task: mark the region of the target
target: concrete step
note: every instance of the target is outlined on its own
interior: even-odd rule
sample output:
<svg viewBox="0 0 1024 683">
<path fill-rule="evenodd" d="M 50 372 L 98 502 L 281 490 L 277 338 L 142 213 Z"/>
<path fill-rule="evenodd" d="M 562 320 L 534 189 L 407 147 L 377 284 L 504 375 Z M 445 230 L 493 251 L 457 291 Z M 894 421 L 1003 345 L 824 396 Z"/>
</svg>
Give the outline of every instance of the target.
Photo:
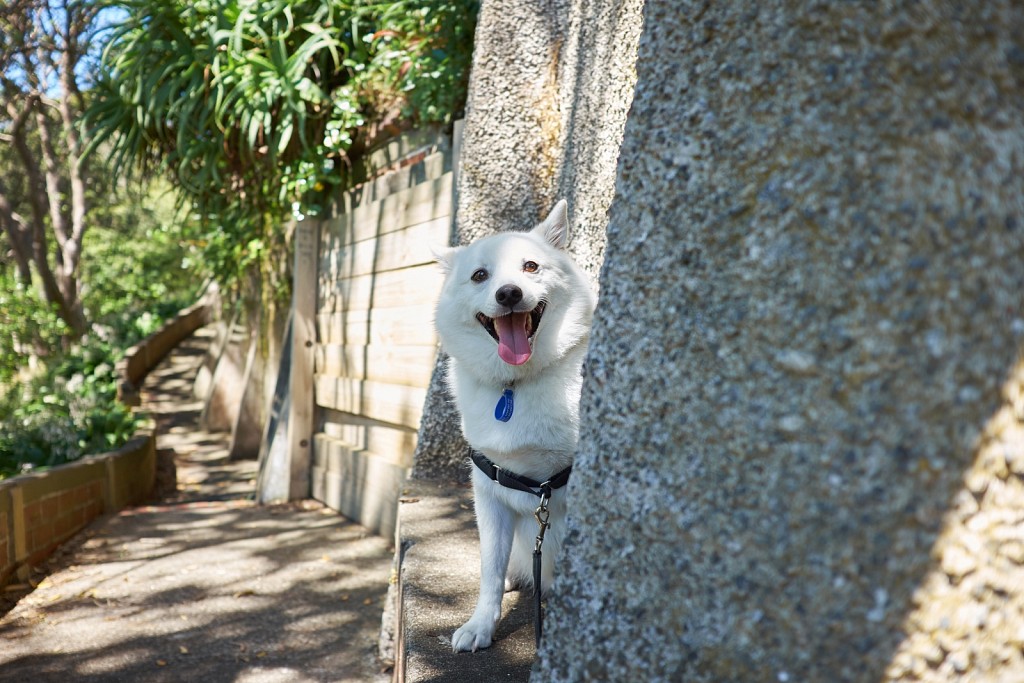
<svg viewBox="0 0 1024 683">
<path fill-rule="evenodd" d="M 531 590 L 505 594 L 501 618 L 492 647 L 473 653 L 453 653 L 450 643 L 451 634 L 471 616 L 477 598 L 479 581 L 479 545 L 469 485 L 438 481 L 410 480 L 405 487 L 400 501 L 396 544 L 397 582 L 395 590 L 397 631 L 395 681 L 443 683 L 471 683 L 497 681 L 528 681 L 535 652 Z"/>
</svg>

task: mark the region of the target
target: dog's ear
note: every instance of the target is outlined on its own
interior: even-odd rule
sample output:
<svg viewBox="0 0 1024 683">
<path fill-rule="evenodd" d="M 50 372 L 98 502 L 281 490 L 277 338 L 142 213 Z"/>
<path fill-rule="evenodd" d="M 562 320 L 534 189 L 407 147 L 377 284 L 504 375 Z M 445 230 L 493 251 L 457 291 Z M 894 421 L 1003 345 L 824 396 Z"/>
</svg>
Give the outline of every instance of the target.
<svg viewBox="0 0 1024 683">
<path fill-rule="evenodd" d="M 561 199 L 553 208 L 547 218 L 532 231 L 540 236 L 556 248 L 563 249 L 569 244 L 571 238 L 567 215 L 567 200 Z"/>
<path fill-rule="evenodd" d="M 443 272 L 446 276 L 452 269 L 455 255 L 462 247 L 432 247 L 431 250 L 434 258 Z"/>
</svg>

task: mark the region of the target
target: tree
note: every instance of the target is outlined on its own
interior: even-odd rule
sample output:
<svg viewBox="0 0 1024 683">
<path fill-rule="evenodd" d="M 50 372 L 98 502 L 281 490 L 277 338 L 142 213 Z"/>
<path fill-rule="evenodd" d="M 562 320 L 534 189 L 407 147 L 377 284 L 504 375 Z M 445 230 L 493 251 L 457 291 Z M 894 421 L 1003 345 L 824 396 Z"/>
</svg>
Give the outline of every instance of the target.
<svg viewBox="0 0 1024 683">
<path fill-rule="evenodd" d="M 74 335 L 79 336 L 88 328 L 81 297 L 79 278 L 83 239 L 87 226 L 87 172 L 83 152 L 84 141 L 76 124 L 84 103 L 79 81 L 81 69 L 89 57 L 98 10 L 97 4 L 72 0 L 14 0 L 0 8 L 0 91 L 4 102 L 0 116 L 0 140 L 9 144 L 14 156 L 9 161 L 21 172 L 0 175 L 0 221 L 21 281 L 36 284 L 44 300 L 52 305 Z"/>
</svg>

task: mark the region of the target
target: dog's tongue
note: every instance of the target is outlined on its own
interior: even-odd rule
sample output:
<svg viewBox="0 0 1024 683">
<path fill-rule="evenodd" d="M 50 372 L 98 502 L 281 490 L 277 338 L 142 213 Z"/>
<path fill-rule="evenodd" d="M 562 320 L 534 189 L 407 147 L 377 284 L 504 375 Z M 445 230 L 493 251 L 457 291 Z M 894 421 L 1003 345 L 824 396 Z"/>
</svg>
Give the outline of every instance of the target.
<svg viewBox="0 0 1024 683">
<path fill-rule="evenodd" d="M 521 365 L 529 360 L 532 352 L 529 342 L 527 327 L 529 323 L 529 312 L 524 313 L 513 313 L 503 316 L 494 319 L 494 326 L 499 338 L 498 345 L 498 353 L 501 359 L 510 365 Z"/>
</svg>

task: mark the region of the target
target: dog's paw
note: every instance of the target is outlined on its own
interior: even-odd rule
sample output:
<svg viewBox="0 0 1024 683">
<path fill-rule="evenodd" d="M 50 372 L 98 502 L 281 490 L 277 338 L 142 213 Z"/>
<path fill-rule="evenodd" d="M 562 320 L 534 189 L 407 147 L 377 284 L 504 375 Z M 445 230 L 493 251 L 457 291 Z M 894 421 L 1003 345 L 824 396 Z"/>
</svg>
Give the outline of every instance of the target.
<svg viewBox="0 0 1024 683">
<path fill-rule="evenodd" d="M 476 652 L 477 650 L 489 647 L 492 643 L 492 638 L 495 628 L 494 624 L 480 623 L 476 618 L 471 620 L 455 631 L 452 637 L 452 644 L 453 652 L 468 651 Z"/>
</svg>

